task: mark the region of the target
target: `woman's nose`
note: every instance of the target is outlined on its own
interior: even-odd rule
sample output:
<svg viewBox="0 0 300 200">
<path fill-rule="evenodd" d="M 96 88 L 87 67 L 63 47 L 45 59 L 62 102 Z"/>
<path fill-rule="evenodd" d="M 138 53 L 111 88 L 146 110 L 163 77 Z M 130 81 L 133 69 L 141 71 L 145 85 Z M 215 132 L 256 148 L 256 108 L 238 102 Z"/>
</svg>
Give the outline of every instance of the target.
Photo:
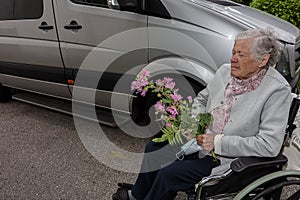
<svg viewBox="0 0 300 200">
<path fill-rule="evenodd" d="M 231 62 L 237 62 L 238 60 L 236 55 L 234 54 L 232 54 L 231 58 Z"/>
</svg>

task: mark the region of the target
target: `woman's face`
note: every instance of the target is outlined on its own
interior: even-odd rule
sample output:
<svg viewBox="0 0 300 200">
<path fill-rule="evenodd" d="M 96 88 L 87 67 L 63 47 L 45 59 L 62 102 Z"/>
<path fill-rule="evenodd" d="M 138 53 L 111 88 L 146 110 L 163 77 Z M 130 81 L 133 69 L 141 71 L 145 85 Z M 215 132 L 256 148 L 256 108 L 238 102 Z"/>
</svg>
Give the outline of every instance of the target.
<svg viewBox="0 0 300 200">
<path fill-rule="evenodd" d="M 254 38 L 249 38 L 251 39 L 246 39 L 236 40 L 232 51 L 231 64 L 231 75 L 240 79 L 246 79 L 251 77 L 259 72 L 266 64 L 269 58 L 269 54 L 265 55 L 262 60 L 258 61 L 254 58 L 252 51 L 252 47 L 254 43 Z"/>
</svg>

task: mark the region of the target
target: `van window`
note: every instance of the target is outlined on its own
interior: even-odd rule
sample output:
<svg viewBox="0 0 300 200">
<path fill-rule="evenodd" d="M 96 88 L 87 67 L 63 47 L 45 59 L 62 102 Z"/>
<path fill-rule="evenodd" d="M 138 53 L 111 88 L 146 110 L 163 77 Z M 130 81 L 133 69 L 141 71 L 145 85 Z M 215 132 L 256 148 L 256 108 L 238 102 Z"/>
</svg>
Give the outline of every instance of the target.
<svg viewBox="0 0 300 200">
<path fill-rule="evenodd" d="M 37 19 L 41 17 L 42 17 L 43 11 L 43 0 L 14 0 L 15 2 L 15 19 Z"/>
<path fill-rule="evenodd" d="M 92 5 L 96 6 L 100 6 L 107 7 L 107 0 L 71 0 L 72 2 L 82 4 Z"/>
<path fill-rule="evenodd" d="M 0 20 L 10 20 L 14 19 L 13 10 L 14 1 L 12 0 L 1 0 L 0 13 Z"/>
<path fill-rule="evenodd" d="M 12 20 L 31 19 L 37 19 L 41 17 L 43 13 L 43 0 L 1 0 L 0 13 L 0 20 Z"/>
</svg>

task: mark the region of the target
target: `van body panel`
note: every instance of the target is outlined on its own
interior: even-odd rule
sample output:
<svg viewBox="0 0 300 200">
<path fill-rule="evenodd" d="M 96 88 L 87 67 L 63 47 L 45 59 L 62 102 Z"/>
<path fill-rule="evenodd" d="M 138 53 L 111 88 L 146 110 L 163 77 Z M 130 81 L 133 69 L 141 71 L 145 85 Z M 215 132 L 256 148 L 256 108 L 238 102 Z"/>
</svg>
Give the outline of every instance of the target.
<svg viewBox="0 0 300 200">
<path fill-rule="evenodd" d="M 187 22 L 191 22 L 199 26 L 206 27 L 217 32 L 227 34 L 227 35 L 232 34 L 232 29 L 235 25 L 239 27 L 238 31 L 256 27 L 259 28 L 271 28 L 279 34 L 280 38 L 284 41 L 291 43 L 295 43 L 295 36 L 299 35 L 299 31 L 296 27 L 289 23 L 283 20 L 273 16 L 265 12 L 261 11 L 236 3 L 228 1 L 221 1 L 187 0 L 185 1 L 181 0 L 177 1 L 167 0 L 161 0 L 166 6 L 172 17 L 174 18 L 183 20 Z M 244 28 L 241 26 L 245 26 Z"/>
<path fill-rule="evenodd" d="M 177 1 L 167 0 L 161 0 L 162 2 L 168 10 L 173 19 L 181 20 L 186 23 L 190 23 L 190 24 L 204 28 L 211 32 L 215 32 L 227 36 L 233 35 L 243 30 L 256 27 L 244 21 L 239 21 L 232 17 L 225 14 L 221 9 L 217 9 L 217 7 L 206 3 L 204 3 L 208 1 L 194 1 L 186 0 L 188 1 L 181 0 Z"/>
<path fill-rule="evenodd" d="M 66 84 L 62 84 L 51 82 L 43 81 L 35 79 L 26 78 L 18 76 L 14 76 L 5 74 L 0 74 L 0 79 L 2 84 L 6 86 L 26 91 L 30 92 L 34 92 L 39 94 L 48 95 L 53 97 L 66 99 L 70 100 L 71 99 L 70 94 L 68 91 L 68 87 Z"/>
<path fill-rule="evenodd" d="M 215 72 L 222 63 L 227 62 L 231 54 L 231 49 L 233 44 L 232 35 L 226 35 L 215 32 L 210 31 L 208 28 L 195 26 L 191 24 L 185 23 L 181 21 L 175 20 L 162 20 L 155 17 L 149 17 L 149 28 L 149 38 L 149 59 L 152 61 L 158 58 L 179 55 L 184 59 L 186 57 L 194 60 L 204 67 L 214 72 Z M 159 50 L 168 51 L 164 53 L 160 53 L 154 50 Z M 223 48 L 215 48 L 215 44 L 219 45 Z M 211 43 L 213 39 L 214 43 Z"/>
<path fill-rule="evenodd" d="M 110 109 L 117 111 L 128 113 L 132 112 L 130 106 L 129 108 L 130 102 L 130 100 L 134 97 L 131 95 L 115 92 L 113 93 L 109 91 L 102 90 L 83 87 L 74 86 L 70 86 L 71 90 L 75 90 L 73 98 L 76 102 L 80 102 L 92 105 L 96 105 L 95 104 L 96 101 L 97 105 L 103 108 Z"/>
<path fill-rule="evenodd" d="M 96 97 L 94 101 L 97 105 L 104 107 L 111 107 L 111 97 L 113 93 L 119 92 L 120 89 L 114 87 L 122 76 L 126 73 L 132 73 L 131 82 L 138 71 L 136 69 L 134 73 L 130 72 L 135 66 L 144 65 L 148 62 L 148 54 L 147 21 L 147 17 L 133 12 L 126 12 L 110 9 L 108 7 L 94 6 L 79 4 L 68 1 L 54 0 L 54 4 L 57 17 L 58 34 L 62 44 L 63 59 L 66 60 L 65 65 L 67 69 L 73 69 L 74 79 L 76 80 L 75 85 L 79 87 L 69 87 L 72 94 L 75 88 L 85 87 L 95 89 Z M 65 26 L 71 23 L 73 20 L 83 27 L 77 30 L 71 30 L 65 29 Z M 128 95 L 113 109 L 121 109 L 119 105 L 126 105 L 122 110 L 128 111 Z M 127 87 L 130 88 L 130 82 L 127 81 Z"/>
<path fill-rule="evenodd" d="M 62 83 L 64 79 L 64 66 L 61 58 L 59 45 L 55 23 L 52 2 L 48 0 L 43 0 L 42 17 L 35 19 L 0 20 L 0 70 L 2 74 L 7 74 L 12 76 L 1 77 L 0 82 L 5 85 L 9 85 L 16 88 L 38 92 L 48 93 L 58 97 L 66 97 L 71 98 L 67 85 Z M 43 84 L 37 85 L 39 81 L 45 79 L 44 77 L 37 77 L 36 72 L 40 72 L 40 69 L 48 71 L 42 74 L 45 76 L 52 74 L 54 79 L 47 82 L 43 81 Z M 40 29 L 40 25 L 49 25 L 49 29 Z M 27 81 L 17 80 L 16 73 L 22 79 L 23 76 Z M 54 84 L 58 84 L 58 87 L 51 89 Z M 28 79 L 28 77 L 33 77 L 35 78 Z M 59 83 L 56 81 L 60 79 Z"/>
<path fill-rule="evenodd" d="M 61 61 L 58 42 L 53 40 L 40 40 L 33 38 L 11 37 L 0 37 L 0 60 L 17 64 L 17 63 L 24 64 L 33 65 L 37 65 L 49 67 L 63 68 L 62 59 Z"/>
<path fill-rule="evenodd" d="M 142 43 L 145 48 L 147 47 L 147 17 L 133 12 L 124 12 L 117 10 L 113 10 L 106 7 L 87 6 L 87 5 L 78 4 L 68 1 L 54 0 L 58 18 L 57 22 L 59 31 L 59 35 L 61 42 L 65 42 L 70 62 L 71 63 L 65 67 L 70 68 L 79 69 L 84 60 L 93 49 L 97 47 L 96 51 L 103 53 L 109 56 L 116 57 L 120 56 L 120 53 L 127 53 L 125 50 L 127 49 L 126 44 L 118 44 L 118 46 L 114 46 L 113 43 L 103 46 L 102 44 L 105 40 L 109 40 L 110 37 L 136 28 L 145 28 L 143 35 L 139 38 L 139 41 L 134 41 Z M 63 27 L 67 25 L 72 21 L 75 21 L 82 26 L 82 29 L 76 30 L 68 30 Z M 106 67 L 99 63 L 97 71 L 104 72 Z M 147 53 L 145 52 L 145 58 Z M 147 63 L 147 60 L 143 61 Z"/>
<path fill-rule="evenodd" d="M 9 20 L 0 21 L 0 57 L 1 61 L 13 62 L 20 63 L 33 64 L 44 65 L 50 67 L 62 67 L 63 69 L 63 64 L 61 60 L 54 18 L 52 5 L 51 1 L 47 0 L 47 1 L 44 0 L 43 8 L 44 12 L 41 18 L 37 19 Z M 53 29 L 49 30 L 42 30 L 38 27 L 41 26 L 42 22 L 45 22 L 49 25 L 53 26 Z"/>
</svg>

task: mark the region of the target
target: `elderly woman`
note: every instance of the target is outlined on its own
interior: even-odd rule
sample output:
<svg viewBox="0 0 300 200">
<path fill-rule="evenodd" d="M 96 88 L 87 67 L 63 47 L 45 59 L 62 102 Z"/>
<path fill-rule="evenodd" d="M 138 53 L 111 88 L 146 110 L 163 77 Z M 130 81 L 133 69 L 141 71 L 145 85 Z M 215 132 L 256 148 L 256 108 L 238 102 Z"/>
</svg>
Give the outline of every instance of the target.
<svg viewBox="0 0 300 200">
<path fill-rule="evenodd" d="M 136 182 L 131 189 L 128 185 L 119 188 L 117 192 L 113 195 L 113 199 L 163 200 L 174 199 L 178 191 L 184 191 L 190 189 L 204 177 L 214 173 L 221 172 L 228 169 L 230 163 L 234 158 L 242 156 L 273 157 L 277 156 L 282 146 L 291 100 L 291 94 L 290 87 L 286 80 L 273 68 L 277 62 L 280 55 L 278 43 L 271 32 L 257 29 L 253 29 L 240 33 L 236 37 L 232 53 L 231 64 L 226 64 L 220 67 L 213 79 L 204 90 L 200 92 L 194 101 L 193 108 L 193 114 L 210 112 L 213 116 L 213 124 L 208 128 L 206 133 L 197 137 L 197 143 L 203 147 L 206 151 L 214 150 L 221 162 L 221 164 L 215 161 L 209 154 L 202 158 L 196 157 L 185 159 L 181 161 L 177 160 L 154 171 L 149 170 L 139 174 Z M 148 158 L 145 156 L 142 167 L 147 168 L 152 163 L 164 164 L 156 157 Z M 152 142 L 147 145 L 145 152 L 148 153 L 159 149 L 158 145 Z"/>
</svg>

